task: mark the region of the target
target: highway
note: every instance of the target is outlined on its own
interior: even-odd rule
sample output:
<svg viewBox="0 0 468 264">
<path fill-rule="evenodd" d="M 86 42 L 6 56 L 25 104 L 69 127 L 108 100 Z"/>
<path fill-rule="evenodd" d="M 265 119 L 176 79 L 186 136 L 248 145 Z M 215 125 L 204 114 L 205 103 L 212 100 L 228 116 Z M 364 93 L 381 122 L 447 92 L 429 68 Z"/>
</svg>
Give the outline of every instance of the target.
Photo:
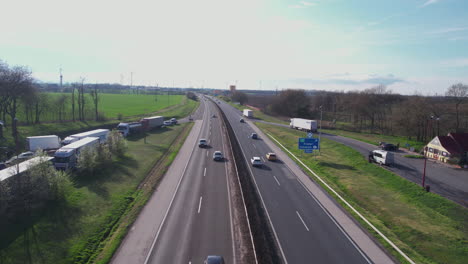
<svg viewBox="0 0 468 264">
<path fill-rule="evenodd" d="M 212 103 L 202 101 L 205 107 L 203 122 L 199 138 L 204 138 L 208 140 L 208 148 L 195 147 L 169 211 L 159 234 L 150 257 L 148 263 L 202 263 L 207 255 L 222 255 L 228 263 L 234 263 L 233 236 L 232 231 L 230 193 L 227 182 L 227 169 L 224 161 L 218 162 L 214 161 L 212 157 L 214 151 L 219 150 L 226 154 L 220 118 L 212 118 L 212 114 L 219 115 Z"/>
<path fill-rule="evenodd" d="M 287 165 L 283 161 L 271 162 L 265 160 L 265 154 L 271 151 L 273 146 L 267 144 L 266 139 L 261 137 L 256 140 L 249 137 L 255 130 L 247 123 L 239 123 L 241 116 L 238 110 L 221 101 L 219 104 L 233 128 L 241 146 L 245 158 L 248 162 L 252 156 L 260 156 L 265 164 L 262 168 L 256 168 L 249 166 L 262 199 L 273 228 L 283 259 L 285 263 L 390 263 L 394 262 L 383 251 L 377 252 L 379 259 L 368 257 L 375 254 L 359 246 L 359 238 L 351 236 L 339 222 L 352 223 L 353 221 L 349 218 L 342 221 L 338 221 L 315 197 L 314 193 L 310 192 Z M 373 243 L 372 247 L 375 252 L 381 249 Z M 281 155 L 285 159 L 286 155 Z"/>
<path fill-rule="evenodd" d="M 455 168 L 438 163 L 428 158 L 426 169 L 426 179 L 425 184 L 431 186 L 431 191 L 462 205 L 468 208 L 468 175 L 465 170 Z M 421 184 L 424 167 L 424 159 L 410 159 L 403 156 L 409 153 L 400 150 L 394 151 L 395 163 L 392 167 L 384 167 L 401 176 L 417 184 Z M 357 140 L 328 133 L 322 133 L 321 137 L 329 139 L 350 147 L 358 151 L 367 159 L 369 152 L 378 148 L 377 146 Z M 259 122 L 280 126 L 289 127 L 288 125 L 268 122 L 258 121 Z"/>
<path fill-rule="evenodd" d="M 226 153 L 228 147 L 217 107 L 208 100 L 201 100 L 200 108 L 191 117 L 196 121 L 194 126 L 178 154 L 154 193 L 143 209 L 119 248 L 114 255 L 111 263 L 202 263 L 208 255 L 222 255 L 227 263 L 251 262 L 252 253 L 250 235 L 247 225 L 243 207 L 240 203 L 238 185 L 232 183 L 237 183 L 233 170 L 230 153 Z M 215 150 L 221 150 L 227 158 L 223 161 L 214 162 L 212 155 Z M 198 141 L 201 137 L 208 140 L 209 148 L 198 148 Z"/>
</svg>

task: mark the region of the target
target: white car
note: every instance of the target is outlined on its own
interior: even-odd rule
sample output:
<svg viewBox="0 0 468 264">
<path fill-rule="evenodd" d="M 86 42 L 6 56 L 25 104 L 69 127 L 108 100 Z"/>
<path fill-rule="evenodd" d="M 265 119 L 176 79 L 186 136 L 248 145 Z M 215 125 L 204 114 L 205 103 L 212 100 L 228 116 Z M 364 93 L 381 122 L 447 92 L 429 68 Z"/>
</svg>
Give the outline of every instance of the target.
<svg viewBox="0 0 468 264">
<path fill-rule="evenodd" d="M 174 124 L 170 121 L 164 121 L 163 124 L 165 126 L 170 126 Z"/>
<path fill-rule="evenodd" d="M 251 160 L 252 167 L 253 166 L 262 166 L 263 164 L 260 158 L 261 157 L 253 157 Z"/>
<path fill-rule="evenodd" d="M 215 151 L 213 154 L 213 160 L 218 161 L 224 160 L 223 159 L 223 155 L 221 151 Z"/>
</svg>

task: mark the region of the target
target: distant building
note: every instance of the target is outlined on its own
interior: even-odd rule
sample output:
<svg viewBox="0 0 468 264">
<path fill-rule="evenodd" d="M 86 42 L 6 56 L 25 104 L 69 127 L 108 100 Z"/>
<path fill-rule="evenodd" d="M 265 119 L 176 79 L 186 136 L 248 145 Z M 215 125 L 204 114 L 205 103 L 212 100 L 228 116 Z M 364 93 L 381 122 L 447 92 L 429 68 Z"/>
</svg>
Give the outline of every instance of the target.
<svg viewBox="0 0 468 264">
<path fill-rule="evenodd" d="M 236 91 L 236 86 L 234 85 L 230 85 L 230 90 L 231 94 L 234 94 Z"/>
<path fill-rule="evenodd" d="M 429 158 L 435 159 L 441 161 L 446 162 L 455 158 L 459 159 L 465 162 L 465 164 L 468 159 L 468 133 L 450 133 L 446 136 L 437 136 L 427 144 L 425 152 L 425 156 Z"/>
</svg>

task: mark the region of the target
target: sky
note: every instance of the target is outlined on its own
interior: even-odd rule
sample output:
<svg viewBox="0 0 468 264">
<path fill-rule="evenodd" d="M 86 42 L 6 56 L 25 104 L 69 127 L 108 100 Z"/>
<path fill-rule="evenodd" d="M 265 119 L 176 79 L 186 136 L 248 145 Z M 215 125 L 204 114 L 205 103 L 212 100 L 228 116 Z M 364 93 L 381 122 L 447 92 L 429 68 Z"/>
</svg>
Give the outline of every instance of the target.
<svg viewBox="0 0 468 264">
<path fill-rule="evenodd" d="M 43 82 L 59 82 L 59 69 L 62 69 L 64 82 L 77 82 L 82 76 L 90 83 L 114 83 L 159 86 L 226 88 L 233 83 L 240 89 L 278 89 L 297 88 L 310 90 L 349 91 L 363 90 L 381 84 L 396 93 L 405 94 L 442 95 L 450 85 L 461 82 L 468 85 L 468 0 L 314 0 L 304 1 L 280 0 L 187 0 L 152 0 L 148 1 L 90 0 L 71 1 L 67 0 L 1 0 L 0 31 L 0 59 L 12 66 L 21 65 L 29 67 L 37 80 Z"/>
</svg>

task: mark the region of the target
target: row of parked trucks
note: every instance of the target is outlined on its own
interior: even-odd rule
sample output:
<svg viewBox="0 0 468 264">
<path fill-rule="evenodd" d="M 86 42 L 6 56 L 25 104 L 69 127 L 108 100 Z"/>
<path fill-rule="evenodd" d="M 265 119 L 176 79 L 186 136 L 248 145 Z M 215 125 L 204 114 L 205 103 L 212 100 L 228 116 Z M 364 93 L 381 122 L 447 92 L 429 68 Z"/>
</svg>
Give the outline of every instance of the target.
<svg viewBox="0 0 468 264">
<path fill-rule="evenodd" d="M 27 137 L 27 144 L 30 151 L 18 155 L 15 163 L 18 163 L 18 161 L 28 159 L 34 156 L 34 152 L 40 149 L 50 153 L 48 154 L 54 156 L 47 160 L 52 160 L 52 161 L 56 169 L 62 169 L 64 170 L 76 167 L 77 163 L 78 157 L 83 149 L 89 147 L 95 147 L 106 142 L 110 131 L 109 129 L 96 129 L 94 130 L 88 131 L 67 136 L 62 140 L 56 135 L 35 136 Z M 161 116 L 145 117 L 138 122 L 126 123 L 120 123 L 116 129 L 125 137 L 144 131 L 148 131 L 155 128 L 171 124 L 176 124 L 178 120 L 172 119 L 164 122 L 164 117 Z M 19 164 L 25 163 L 24 161 Z"/>
</svg>

